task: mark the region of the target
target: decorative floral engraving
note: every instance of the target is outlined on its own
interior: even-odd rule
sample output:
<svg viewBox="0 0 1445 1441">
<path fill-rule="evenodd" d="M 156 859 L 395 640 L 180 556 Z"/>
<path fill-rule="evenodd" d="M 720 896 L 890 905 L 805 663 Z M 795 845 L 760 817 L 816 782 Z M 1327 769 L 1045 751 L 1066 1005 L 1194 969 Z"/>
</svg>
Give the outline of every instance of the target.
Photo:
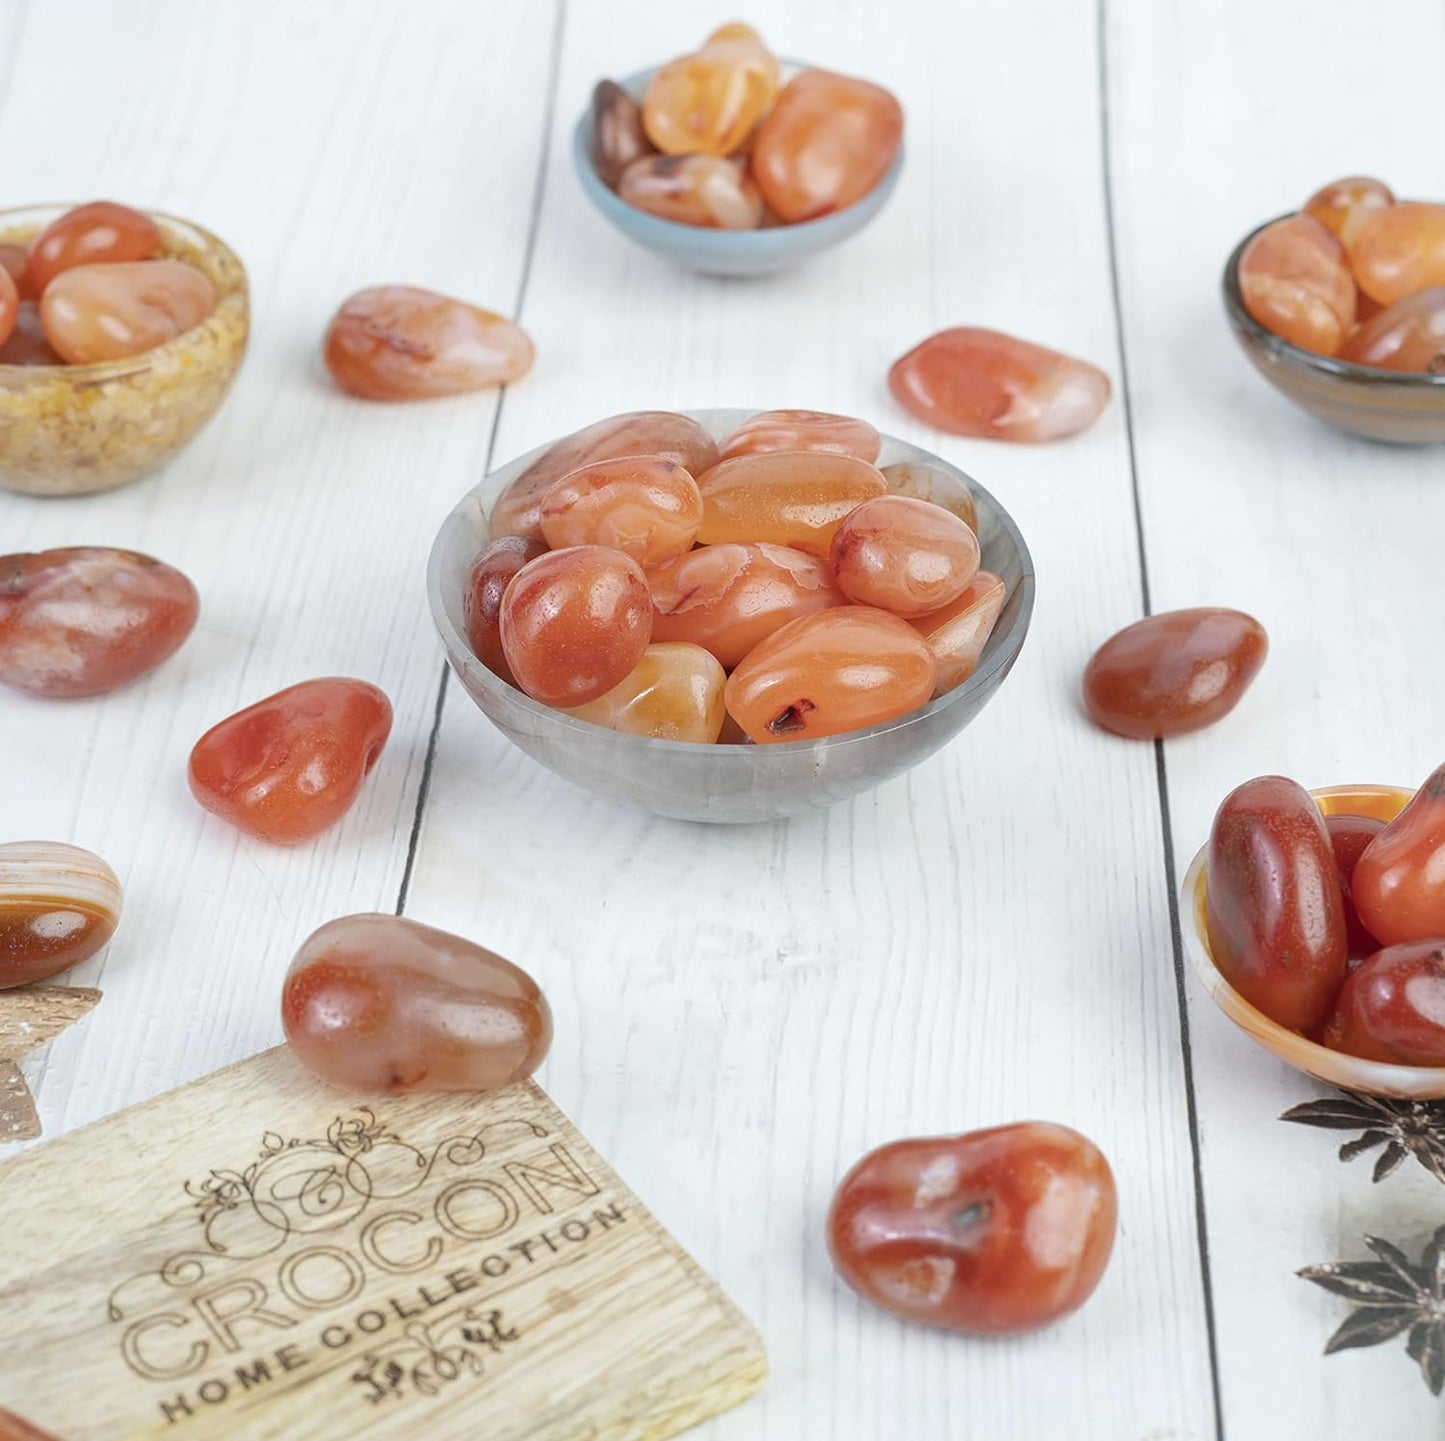
<svg viewBox="0 0 1445 1441">
<path fill-rule="evenodd" d="M 519 1336 L 515 1328 L 506 1327 L 500 1310 L 471 1306 L 457 1315 L 430 1325 L 415 1321 L 406 1327 L 402 1337 L 366 1354 L 350 1380 L 366 1389 L 366 1398 L 373 1403 L 402 1398 L 411 1392 L 434 1397 L 445 1385 L 465 1377 L 481 1377 L 484 1373 L 483 1348 L 495 1354 Z"/>
</svg>

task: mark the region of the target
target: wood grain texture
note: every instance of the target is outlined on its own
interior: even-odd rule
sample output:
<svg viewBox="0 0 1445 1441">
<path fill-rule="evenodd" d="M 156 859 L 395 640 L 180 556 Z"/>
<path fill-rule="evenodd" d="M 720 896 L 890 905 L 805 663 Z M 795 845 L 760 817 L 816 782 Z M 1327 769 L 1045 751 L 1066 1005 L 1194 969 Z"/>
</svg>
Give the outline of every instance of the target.
<svg viewBox="0 0 1445 1441">
<path fill-rule="evenodd" d="M 213 424 L 163 473 L 115 494 L 59 504 L 0 493 L 0 551 L 94 542 L 154 553 L 192 576 L 202 596 L 200 627 L 177 657 L 138 684 L 99 701 L 56 705 L 9 692 L 0 698 L 0 807 L 7 836 L 77 841 L 107 857 L 126 887 L 126 914 L 111 948 L 67 979 L 105 983 L 108 1019 L 94 1034 L 64 1036 L 29 1073 L 52 1134 L 199 1075 L 279 1039 L 276 993 L 289 954 L 316 925 L 338 913 L 393 908 L 406 858 L 439 670 L 421 579 L 431 535 L 454 494 L 482 472 L 497 400 L 494 393 L 396 409 L 339 395 L 319 364 L 320 337 L 335 306 L 353 289 L 380 280 L 421 281 L 503 311 L 512 308 L 521 276 L 544 114 L 553 8 L 536 0 L 428 0 L 423 24 L 391 4 L 328 0 L 299 7 L 282 0 L 199 6 L 176 0 L 145 6 L 47 0 L 7 14 L 11 38 L 0 142 L 9 153 L 0 203 L 104 194 L 201 220 L 239 250 L 250 270 L 254 324 L 251 351 L 232 394 Z M 206 727 L 242 706 L 303 678 L 350 674 L 380 684 L 396 707 L 394 735 L 350 816 L 316 843 L 286 851 L 247 839 L 199 809 L 186 790 L 186 755 Z"/>
<path fill-rule="evenodd" d="M 1378 174 L 1404 195 L 1445 195 L 1445 111 L 1437 82 L 1445 13 L 1429 0 L 1392 7 L 1388 24 L 1357 24 L 1327 6 L 1223 4 L 1167 10 L 1140 0 L 1109 0 L 1115 173 L 1124 313 L 1152 599 L 1156 610 L 1215 603 L 1249 610 L 1269 629 L 1272 655 L 1243 705 L 1218 727 L 1166 746 L 1175 864 L 1181 876 L 1228 790 L 1256 774 L 1285 773 L 1312 787 L 1359 780 L 1417 784 L 1443 757 L 1445 687 L 1438 636 L 1445 470 L 1441 448 L 1397 449 L 1340 435 L 1289 405 L 1255 374 L 1229 335 L 1217 289 L 1224 260 L 1244 233 L 1341 174 Z M 1323 1342 L 1348 1312 L 1345 1303 L 1293 1277 L 1301 1264 L 1365 1256 L 1362 1234 L 1384 1235 L 1411 1249 L 1438 1224 L 1445 1195 L 1413 1162 L 1375 1188 L 1366 1158 L 1342 1167 L 1334 1151 L 1348 1135 L 1275 1124 L 1273 1117 L 1322 1089 L 1251 1045 L 1217 1012 L 1191 974 L 1187 978 L 1226 1435 L 1232 1441 L 1298 1441 L 1317 1436 L 1445 1436 L 1445 1418 L 1398 1341 L 1322 1359 Z"/>
<path fill-rule="evenodd" d="M 558 121 L 523 321 L 551 361 L 554 386 L 518 387 L 503 403 L 497 461 L 613 411 L 652 406 L 803 406 L 859 414 L 968 468 L 1012 510 L 1033 550 L 1040 580 L 1034 625 L 1017 668 L 987 712 L 940 756 L 856 803 L 773 828 L 694 828 L 591 799 L 514 752 L 454 687 L 448 693 L 407 913 L 470 935 L 532 969 L 554 1000 L 558 1032 L 546 1082 L 762 1329 L 775 1371 L 758 1400 L 712 1425 L 716 1437 L 1039 1437 L 1076 1434 L 1207 1438 L 1214 1430 L 1153 755 L 1097 735 L 1081 718 L 1074 685 L 1093 643 L 1139 613 L 1139 582 L 1128 457 L 1120 406 L 1077 442 L 1036 450 L 938 438 L 909 420 L 886 397 L 887 365 L 934 329 L 963 322 L 999 325 L 1118 369 L 1108 277 L 1092 16 L 1078 7 L 909 5 L 906 23 L 881 6 L 801 0 L 755 16 L 778 51 L 881 80 L 904 100 L 909 160 L 895 199 L 870 231 L 803 270 L 741 285 L 676 272 L 613 234 L 587 206 L 565 156 L 571 126 L 596 81 L 690 47 L 720 18 L 714 8 L 631 3 L 568 7 Z M 1124 1225 L 1102 1289 L 1081 1315 L 1041 1335 L 1000 1346 L 905 1327 L 856 1299 L 830 1271 L 821 1224 L 835 1182 L 866 1148 L 902 1135 L 950 1132 L 1033 1115 L 1077 1125 L 1102 1145 L 1117 1168 Z"/>
<path fill-rule="evenodd" d="M 323 1441 L 417 1433 L 442 1441 L 485 1435 L 500 1441 L 639 1441 L 668 1437 L 752 1393 L 767 1370 L 754 1330 L 533 1083 L 483 1097 L 440 1094 L 358 1097 L 340 1093 L 305 1072 L 283 1046 L 31 1151 L 0 1168 L 0 1196 L 10 1243 L 0 1257 L 0 1400 L 71 1441 L 107 1441 L 156 1436 Z"/>
</svg>

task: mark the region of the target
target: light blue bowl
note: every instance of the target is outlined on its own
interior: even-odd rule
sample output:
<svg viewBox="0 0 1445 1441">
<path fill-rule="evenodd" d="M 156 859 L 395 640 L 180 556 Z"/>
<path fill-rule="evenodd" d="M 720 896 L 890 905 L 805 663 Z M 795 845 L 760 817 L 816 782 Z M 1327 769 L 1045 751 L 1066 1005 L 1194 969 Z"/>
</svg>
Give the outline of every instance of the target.
<svg viewBox="0 0 1445 1441">
<path fill-rule="evenodd" d="M 903 146 L 875 188 L 847 209 L 813 221 L 749 231 L 710 229 L 667 221 L 627 204 L 601 180 L 595 169 L 590 145 L 591 113 L 590 103 L 576 123 L 573 140 L 574 166 L 583 189 L 596 208 L 627 238 L 683 267 L 711 275 L 742 276 L 773 273 L 801 263 L 861 231 L 884 208 L 896 185 L 904 162 Z M 657 67 L 651 67 L 619 82 L 640 101 Z M 784 61 L 785 76 L 807 67 L 798 62 Z"/>
</svg>

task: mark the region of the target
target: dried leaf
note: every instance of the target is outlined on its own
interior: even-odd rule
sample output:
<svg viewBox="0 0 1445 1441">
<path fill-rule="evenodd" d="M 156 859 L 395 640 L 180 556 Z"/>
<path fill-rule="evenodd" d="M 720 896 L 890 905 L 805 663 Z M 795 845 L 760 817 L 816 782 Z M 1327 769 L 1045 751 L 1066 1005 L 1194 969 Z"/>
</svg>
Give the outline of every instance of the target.
<svg viewBox="0 0 1445 1441">
<path fill-rule="evenodd" d="M 1445 1323 L 1439 1320 L 1417 1322 L 1412 1328 L 1407 1343 L 1407 1352 L 1419 1365 L 1426 1384 L 1437 1397 L 1445 1386 Z"/>
<path fill-rule="evenodd" d="M 1402 1251 L 1391 1243 L 1381 1238 L 1365 1235 L 1365 1244 L 1381 1261 L 1418 1291 L 1421 1281 L 1420 1274 Z"/>
<path fill-rule="evenodd" d="M 1376 1345 L 1393 1338 L 1412 1325 L 1416 1314 L 1413 1308 L 1405 1306 L 1373 1307 L 1352 1312 L 1328 1340 L 1325 1347 L 1325 1354 L 1331 1354 L 1344 1349 Z"/>
<path fill-rule="evenodd" d="M 1389 1267 L 1376 1263 L 1364 1262 L 1350 1263 L 1346 1262 L 1311 1266 L 1300 1269 L 1296 1274 L 1330 1292 L 1348 1298 L 1358 1305 L 1372 1307 L 1414 1305 L 1418 1299 L 1418 1292 L 1414 1285 L 1405 1281 Z"/>
<path fill-rule="evenodd" d="M 1355 1139 L 1342 1144 L 1338 1152 L 1339 1160 L 1346 1162 L 1351 1161 L 1361 1154 L 1390 1140 L 1390 1133 L 1375 1129 L 1370 1129 Z"/>
<path fill-rule="evenodd" d="M 1406 1148 L 1397 1141 L 1391 1140 L 1377 1160 L 1373 1169 L 1372 1177 L 1373 1183 L 1378 1183 L 1391 1174 L 1406 1158 L 1409 1153 Z"/>
<path fill-rule="evenodd" d="M 1355 1129 L 1371 1125 L 1379 1120 L 1378 1114 L 1368 1104 L 1347 1095 L 1342 1095 L 1299 1104 L 1282 1113 L 1279 1119 L 1322 1128 L 1343 1129 Z"/>
</svg>

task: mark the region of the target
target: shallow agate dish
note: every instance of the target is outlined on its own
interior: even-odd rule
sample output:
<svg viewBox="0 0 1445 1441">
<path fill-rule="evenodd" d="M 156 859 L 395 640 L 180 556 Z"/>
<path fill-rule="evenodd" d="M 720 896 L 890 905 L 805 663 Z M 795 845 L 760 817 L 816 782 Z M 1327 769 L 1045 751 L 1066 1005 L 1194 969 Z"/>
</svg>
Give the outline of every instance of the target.
<svg viewBox="0 0 1445 1441">
<path fill-rule="evenodd" d="M 972 677 L 913 713 L 868 729 L 817 739 L 764 745 L 709 745 L 661 740 L 610 731 L 544 706 L 502 680 L 475 657 L 466 642 L 462 609 L 466 577 L 473 558 L 490 540 L 486 516 L 493 500 L 545 447 L 540 447 L 488 476 L 463 498 L 444 523 L 432 548 L 428 569 L 429 604 L 450 665 L 470 698 L 514 744 L 545 766 L 585 789 L 679 819 L 728 823 L 773 820 L 839 803 L 911 768 L 946 744 L 974 718 L 1002 684 L 1019 654 L 1031 618 L 1035 589 L 1032 559 L 1016 524 L 996 499 L 961 472 L 922 449 L 884 435 L 878 465 L 914 460 L 935 466 L 972 493 L 977 508 L 983 567 L 1006 582 L 1006 602 Z M 756 412 L 736 408 L 686 412 L 719 440 Z"/>
<path fill-rule="evenodd" d="M 155 471 L 185 447 L 219 408 L 245 355 L 249 329 L 248 279 L 240 259 L 219 239 L 194 223 L 158 212 L 147 212 L 163 234 L 163 257 L 187 262 L 203 273 L 215 288 L 216 307 L 204 321 L 167 343 L 133 356 L 90 364 L 39 366 L 0 365 L 0 488 L 46 496 L 83 495 L 117 488 Z M 0 242 L 26 243 L 73 205 L 45 205 L 0 211 Z"/>
<path fill-rule="evenodd" d="M 604 217 L 630 240 L 683 267 L 711 275 L 744 276 L 773 273 L 804 262 L 864 229 L 888 203 L 905 163 L 903 143 L 891 165 L 873 189 L 848 208 L 815 220 L 751 230 L 712 229 L 669 221 L 639 209 L 622 200 L 597 174 L 591 149 L 591 104 L 578 119 L 573 136 L 573 163 L 584 192 Z M 621 86 L 641 102 L 658 67 L 651 67 L 621 81 Z M 782 61 L 784 80 L 809 67 L 798 61 Z"/>
<path fill-rule="evenodd" d="M 1181 913 L 1184 948 L 1210 996 L 1229 1019 L 1249 1037 L 1291 1067 L 1332 1086 L 1359 1093 L 1398 1099 L 1445 1099 L 1445 1067 L 1425 1067 L 1374 1061 L 1333 1050 L 1279 1024 L 1244 999 L 1217 969 L 1211 956 L 1206 921 L 1208 843 L 1192 861 L 1181 885 Z M 1389 823 L 1413 797 L 1411 789 L 1363 784 L 1316 789 L 1310 792 L 1323 814 L 1359 814 Z"/>
<path fill-rule="evenodd" d="M 1445 374 L 1412 373 L 1373 367 L 1311 352 L 1296 346 L 1261 326 L 1245 309 L 1238 278 L 1239 261 L 1252 239 L 1282 215 L 1246 235 L 1227 260 L 1222 285 L 1226 314 L 1240 346 L 1260 374 L 1290 401 L 1335 427 L 1366 438 L 1402 444 L 1418 444 L 1445 441 Z"/>
</svg>

